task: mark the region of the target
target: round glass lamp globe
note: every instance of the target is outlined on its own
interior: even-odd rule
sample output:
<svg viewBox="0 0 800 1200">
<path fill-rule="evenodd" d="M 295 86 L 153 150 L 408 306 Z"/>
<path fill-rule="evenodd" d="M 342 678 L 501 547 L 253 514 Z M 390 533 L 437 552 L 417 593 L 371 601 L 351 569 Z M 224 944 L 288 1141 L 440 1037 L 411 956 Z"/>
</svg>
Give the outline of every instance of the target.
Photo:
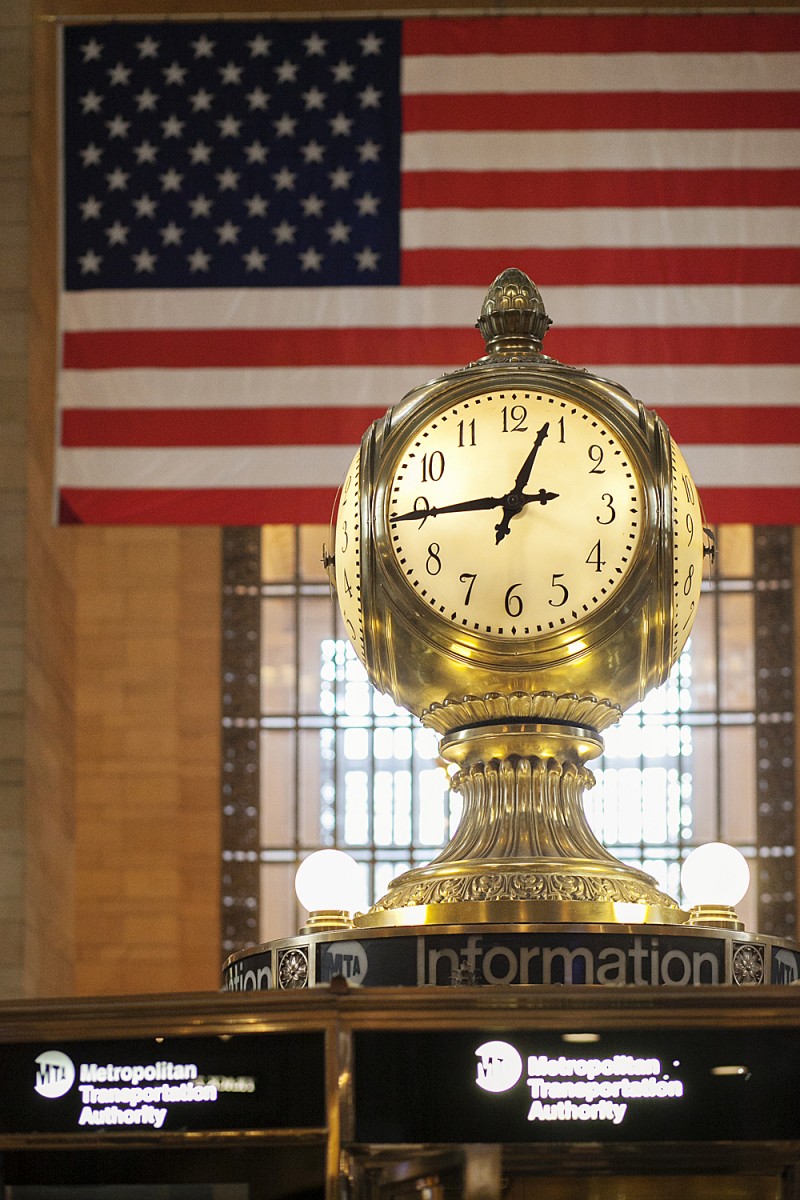
<svg viewBox="0 0 800 1200">
<path fill-rule="evenodd" d="M 339 911 L 354 913 L 358 902 L 359 886 L 359 864 L 349 855 L 337 849 L 324 849 L 311 854 L 300 864 L 295 879 L 295 889 L 299 902 L 309 913 Z"/>
<path fill-rule="evenodd" d="M 709 905 L 735 907 L 746 893 L 750 880 L 750 870 L 746 860 L 739 850 L 725 843 L 713 842 L 699 847 L 692 851 L 684 861 L 681 871 L 681 883 L 687 904 L 691 907 Z"/>
</svg>

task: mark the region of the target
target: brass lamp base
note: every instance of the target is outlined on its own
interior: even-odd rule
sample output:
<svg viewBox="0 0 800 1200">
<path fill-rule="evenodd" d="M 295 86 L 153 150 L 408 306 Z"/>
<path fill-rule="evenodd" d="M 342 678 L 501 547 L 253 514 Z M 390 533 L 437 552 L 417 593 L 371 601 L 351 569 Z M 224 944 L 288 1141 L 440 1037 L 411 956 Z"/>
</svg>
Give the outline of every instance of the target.
<svg viewBox="0 0 800 1200">
<path fill-rule="evenodd" d="M 344 910 L 325 909 L 313 911 L 309 913 L 306 924 L 301 929 L 301 933 L 315 933 L 348 929 L 352 927 L 351 914 Z"/>
<path fill-rule="evenodd" d="M 584 763 L 602 753 L 603 743 L 596 730 L 553 722 L 500 723 L 453 730 L 442 739 L 440 754 L 460 767 L 450 785 L 464 796 L 463 818 L 449 845 L 431 864 L 408 871 L 393 881 L 386 895 L 354 922 L 357 927 L 502 922 L 681 923 L 687 919 L 674 900 L 659 890 L 653 877 L 616 859 L 597 841 L 586 820 L 583 796 L 595 779 Z"/>
<path fill-rule="evenodd" d="M 739 931 L 744 930 L 744 924 L 738 917 L 734 909 L 727 905 L 716 905 L 705 904 L 693 906 L 689 911 L 688 924 L 692 926 L 734 930 Z"/>
</svg>

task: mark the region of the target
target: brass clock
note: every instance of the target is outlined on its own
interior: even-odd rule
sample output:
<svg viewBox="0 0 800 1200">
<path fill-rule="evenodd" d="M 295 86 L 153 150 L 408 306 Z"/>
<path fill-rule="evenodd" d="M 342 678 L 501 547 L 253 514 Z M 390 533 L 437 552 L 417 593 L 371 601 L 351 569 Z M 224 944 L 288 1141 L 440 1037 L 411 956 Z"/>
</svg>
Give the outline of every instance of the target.
<svg viewBox="0 0 800 1200">
<path fill-rule="evenodd" d="M 342 487 L 334 534 L 332 575 L 345 627 L 374 684 L 443 735 L 440 752 L 460 768 L 454 784 L 465 795 L 465 816 L 452 844 L 431 867 L 413 870 L 377 908 L 379 912 L 426 905 L 521 899 L 508 879 L 528 877 L 536 861 L 551 901 L 556 877 L 576 903 L 641 902 L 662 914 L 674 904 L 611 859 L 586 827 L 579 793 L 593 781 L 584 764 L 603 748 L 599 733 L 667 676 L 688 636 L 699 602 L 705 542 L 699 499 L 686 463 L 663 422 L 622 387 L 544 355 L 541 341 L 550 323 L 537 289 L 524 273 L 513 268 L 499 276 L 487 294 L 478 323 L 486 342 L 486 355 L 475 363 L 418 388 L 367 430 Z M 493 764 L 507 762 L 515 777 L 520 761 L 557 764 L 559 783 L 515 784 L 503 805 L 505 826 L 498 837 L 482 795 Z M 499 865 L 495 851 L 502 843 L 511 862 Z"/>
</svg>

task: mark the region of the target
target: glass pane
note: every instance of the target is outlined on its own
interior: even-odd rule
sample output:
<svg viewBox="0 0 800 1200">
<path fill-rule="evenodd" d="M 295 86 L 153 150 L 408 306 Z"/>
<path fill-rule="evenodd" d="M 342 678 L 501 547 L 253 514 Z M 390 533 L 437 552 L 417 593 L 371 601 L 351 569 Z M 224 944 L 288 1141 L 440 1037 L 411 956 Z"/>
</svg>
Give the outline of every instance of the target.
<svg viewBox="0 0 800 1200">
<path fill-rule="evenodd" d="M 721 840 L 736 844 L 754 843 L 757 837 L 756 814 L 756 733 L 754 725 L 740 727 L 724 727 L 721 731 L 721 801 L 722 815 Z"/>
<path fill-rule="evenodd" d="M 295 526 L 281 525 L 262 527 L 261 576 L 265 583 L 294 579 L 296 574 Z"/>
<path fill-rule="evenodd" d="M 306 582 L 323 583 L 327 582 L 328 577 L 322 562 L 323 552 L 323 545 L 330 541 L 330 532 L 328 527 L 323 525 L 299 526 L 299 577 Z"/>
<path fill-rule="evenodd" d="M 730 525 L 717 527 L 717 571 L 720 578 L 737 578 L 748 579 L 752 578 L 754 569 L 753 550 L 753 527 L 746 525 Z"/>
<path fill-rule="evenodd" d="M 725 710 L 750 711 L 755 704 L 754 646 L 753 639 L 754 615 L 754 599 L 752 593 L 723 593 L 719 595 L 720 671 L 720 707 Z"/>
<path fill-rule="evenodd" d="M 262 864 L 260 874 L 261 897 L 260 910 L 260 937 L 262 941 L 294 935 L 299 927 L 299 915 L 300 907 L 296 900 L 294 885 L 296 865 L 293 861 L 289 863 L 273 862 Z"/>
<path fill-rule="evenodd" d="M 330 731 L 317 729 L 302 729 L 299 733 L 298 780 L 298 799 L 299 841 L 302 847 L 317 848 L 333 845 L 335 824 L 333 808 L 333 788 L 329 786 L 331 756 Z"/>
<path fill-rule="evenodd" d="M 718 728 L 714 727 L 695 727 L 692 731 L 693 745 L 692 768 L 693 778 L 690 794 L 684 799 L 684 840 L 694 845 L 718 839 L 718 783 L 717 764 Z"/>
<path fill-rule="evenodd" d="M 324 660 L 329 654 L 322 650 L 331 639 L 332 626 L 331 601 L 327 595 L 323 597 L 313 596 L 302 597 L 299 615 L 300 630 L 299 695 L 299 710 L 301 714 L 317 713 L 321 711 L 322 673 Z"/>
<path fill-rule="evenodd" d="M 268 730 L 261 732 L 260 745 L 261 842 L 264 847 L 293 847 L 295 843 L 295 824 L 294 799 L 296 792 L 295 756 L 296 738 L 294 731 Z"/>
<path fill-rule="evenodd" d="M 705 592 L 701 597 L 697 616 L 688 645 L 691 661 L 691 705 L 693 709 L 711 712 L 717 708 L 717 668 L 715 626 L 717 615 L 717 596 Z"/>
<path fill-rule="evenodd" d="M 261 707 L 264 714 L 291 714 L 295 707 L 296 666 L 295 607 L 293 599 L 270 598 L 262 603 L 262 655 L 261 678 Z"/>
<path fill-rule="evenodd" d="M 367 770 L 349 769 L 344 771 L 343 786 L 343 805 L 337 809 L 337 824 L 341 832 L 340 843 L 344 848 L 366 845 L 370 840 L 370 778 Z"/>
</svg>

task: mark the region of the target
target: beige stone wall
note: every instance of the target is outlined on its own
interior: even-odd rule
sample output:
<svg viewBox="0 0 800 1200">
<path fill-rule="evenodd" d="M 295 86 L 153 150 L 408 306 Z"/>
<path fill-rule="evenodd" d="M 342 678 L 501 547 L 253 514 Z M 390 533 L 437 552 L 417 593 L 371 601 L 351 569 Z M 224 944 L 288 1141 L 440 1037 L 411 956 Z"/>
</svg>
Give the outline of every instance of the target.
<svg viewBox="0 0 800 1200">
<path fill-rule="evenodd" d="M 218 735 L 220 566 L 218 530 L 202 529 L 74 529 L 76 574 L 75 739 L 75 993 L 84 994 L 206 989 L 219 987 L 219 762 Z"/>
<path fill-rule="evenodd" d="M 0 7 L 0 995 L 17 996 L 23 993 L 22 952 L 24 941 L 24 814 L 23 797 L 24 753 L 25 509 L 26 369 L 28 269 L 27 252 L 28 159 L 30 95 L 30 19 L 27 0 L 10 0 Z"/>
<path fill-rule="evenodd" d="M 8 963 L 0 977 L 0 995 L 110 994 L 218 988 L 219 981 L 219 753 L 220 531 L 215 529 L 55 528 L 52 519 L 52 475 L 56 349 L 57 254 L 55 61 L 56 25 L 30 17 L 27 0 L 15 0 L 19 22 L 0 33 L 0 54 L 19 59 L 18 121 L 0 128 L 3 144 L 14 148 L 14 160 L 0 157 L 0 174 L 14 167 L 21 179 L 18 210 L 1 198 L 3 216 L 19 211 L 15 227 L 0 245 L 18 265 L 18 287 L 8 292 L 9 330 L 8 370 L 17 372 L 16 403 L 0 442 L 2 518 L 6 527 L 0 624 L 8 665 L 0 691 L 10 716 L 0 735 L 0 761 L 10 763 L 0 780 L 0 822 L 10 827 L 3 840 L 1 888 L 15 891 L 3 900 Z M 30 279 L 30 384 L 25 426 L 26 290 L 29 257 Z M 30 179 L 30 252 L 26 253 L 28 175 Z M 30 168 L 26 159 L 29 121 L 33 151 Z M 0 365 L 6 347 L 0 332 Z M 31 102 L 30 77 L 38 82 Z M 32 36 L 34 65 L 27 58 Z"/>
</svg>

